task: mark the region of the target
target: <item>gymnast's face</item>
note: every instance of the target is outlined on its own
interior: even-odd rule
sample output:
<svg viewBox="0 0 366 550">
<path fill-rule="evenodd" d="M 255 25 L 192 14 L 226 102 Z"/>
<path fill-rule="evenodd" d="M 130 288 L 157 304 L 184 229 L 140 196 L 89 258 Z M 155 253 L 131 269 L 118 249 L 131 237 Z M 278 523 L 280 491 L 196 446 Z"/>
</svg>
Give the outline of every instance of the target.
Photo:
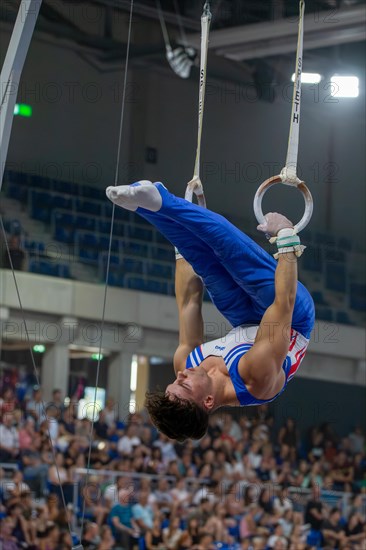
<svg viewBox="0 0 366 550">
<path fill-rule="evenodd" d="M 194 368 L 186 369 L 177 373 L 177 377 L 175 381 L 166 387 L 166 394 L 171 395 L 192 401 L 201 406 L 207 409 L 211 409 L 213 405 L 213 398 L 210 394 L 211 385 L 211 381 L 205 369 L 199 366 Z"/>
</svg>

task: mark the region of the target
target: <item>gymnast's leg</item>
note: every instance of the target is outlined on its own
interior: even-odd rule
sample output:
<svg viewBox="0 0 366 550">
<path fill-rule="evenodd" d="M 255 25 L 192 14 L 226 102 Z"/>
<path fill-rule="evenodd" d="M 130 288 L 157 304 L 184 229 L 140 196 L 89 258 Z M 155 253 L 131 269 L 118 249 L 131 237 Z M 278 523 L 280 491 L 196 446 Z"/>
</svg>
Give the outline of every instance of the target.
<svg viewBox="0 0 366 550">
<path fill-rule="evenodd" d="M 220 215 L 179 198 L 170 193 L 162 184 L 158 184 L 141 187 L 122 186 L 115 188 L 108 188 L 107 194 L 111 200 L 124 207 L 135 211 L 140 206 L 146 209 L 155 211 L 158 215 L 172 220 L 186 228 L 209 247 L 216 257 L 232 278 L 248 295 L 257 318 L 261 318 L 265 311 L 273 302 L 275 293 L 274 282 L 274 276 L 276 265 L 275 260 L 253 241 Z M 312 299 L 304 286 L 298 283 L 298 288 L 292 323 L 293 328 L 300 331 L 304 336 L 309 337 L 313 322 L 314 316 Z"/>
<path fill-rule="evenodd" d="M 232 326 L 247 325 L 256 325 L 261 321 L 253 310 L 251 300 L 243 290 L 232 278 L 209 247 L 187 228 L 160 214 L 143 208 L 137 208 L 136 212 L 151 223 L 174 245 L 202 279 L 213 303 Z"/>
</svg>

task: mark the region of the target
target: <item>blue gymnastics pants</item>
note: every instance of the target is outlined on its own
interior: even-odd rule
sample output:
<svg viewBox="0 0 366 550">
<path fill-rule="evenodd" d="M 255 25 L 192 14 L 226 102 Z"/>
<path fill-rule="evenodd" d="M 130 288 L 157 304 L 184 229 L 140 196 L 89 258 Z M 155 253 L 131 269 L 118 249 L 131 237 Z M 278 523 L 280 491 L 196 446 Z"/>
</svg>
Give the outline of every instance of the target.
<svg viewBox="0 0 366 550">
<path fill-rule="evenodd" d="M 268 307 L 273 303 L 275 295 L 275 271 L 277 263 L 268 253 L 242 232 L 220 215 L 176 196 L 170 193 L 160 182 L 156 186 L 162 197 L 162 206 L 157 213 L 141 208 L 137 208 L 137 213 L 154 225 L 180 252 L 202 279 L 213 303 L 233 327 L 241 325 L 258 325 Z M 299 281 L 291 326 L 307 338 L 310 338 L 315 318 L 313 300 L 307 290 Z"/>
</svg>

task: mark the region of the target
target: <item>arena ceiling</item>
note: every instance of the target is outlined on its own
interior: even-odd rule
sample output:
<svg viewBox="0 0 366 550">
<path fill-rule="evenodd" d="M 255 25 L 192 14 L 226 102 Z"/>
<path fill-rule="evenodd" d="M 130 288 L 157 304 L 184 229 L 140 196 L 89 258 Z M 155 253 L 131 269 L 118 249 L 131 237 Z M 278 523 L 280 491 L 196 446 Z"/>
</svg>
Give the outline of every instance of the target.
<svg viewBox="0 0 366 550">
<path fill-rule="evenodd" d="M 210 39 L 209 77 L 236 82 L 261 80 L 279 82 L 288 81 L 289 74 L 293 69 L 297 35 L 297 18 L 299 5 L 297 0 L 268 0 L 264 2 L 239 0 L 212 0 L 210 4 L 213 15 Z M 71 43 L 84 59 L 101 72 L 119 69 L 126 53 L 127 23 L 131 0 L 43 0 L 36 32 Z M 360 73 L 365 68 L 366 8 L 364 0 L 306 0 L 304 50 L 304 70 L 310 72 L 320 72 L 324 75 L 346 71 Z M 159 20 L 156 0 L 135 0 L 131 54 L 131 66 L 154 66 L 160 70 L 170 71 L 165 59 L 165 48 Z M 200 42 L 200 19 L 204 2 L 195 0 L 160 0 L 172 45 L 185 43 L 198 49 Z M 14 23 L 21 0 L 3 0 L 0 10 L 0 22 Z M 192 78 L 198 76 L 192 71 Z"/>
</svg>

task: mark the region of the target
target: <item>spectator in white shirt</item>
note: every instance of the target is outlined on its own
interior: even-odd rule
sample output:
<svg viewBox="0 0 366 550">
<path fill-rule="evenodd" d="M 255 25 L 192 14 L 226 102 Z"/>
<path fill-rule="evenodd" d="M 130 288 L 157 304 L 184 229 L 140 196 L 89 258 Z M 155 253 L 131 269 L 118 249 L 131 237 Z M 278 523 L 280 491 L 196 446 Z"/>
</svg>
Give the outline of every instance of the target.
<svg viewBox="0 0 366 550">
<path fill-rule="evenodd" d="M 4 462 L 9 461 L 16 460 L 19 455 L 19 436 L 18 429 L 14 425 L 14 417 L 13 413 L 5 413 L 3 416 L 3 421 L 0 425 L 0 462 Z"/>
<path fill-rule="evenodd" d="M 141 441 L 137 434 L 137 426 L 131 423 L 127 428 L 124 436 L 118 441 L 117 448 L 119 455 L 130 455 L 132 452 L 134 447 L 141 445 Z"/>
</svg>

